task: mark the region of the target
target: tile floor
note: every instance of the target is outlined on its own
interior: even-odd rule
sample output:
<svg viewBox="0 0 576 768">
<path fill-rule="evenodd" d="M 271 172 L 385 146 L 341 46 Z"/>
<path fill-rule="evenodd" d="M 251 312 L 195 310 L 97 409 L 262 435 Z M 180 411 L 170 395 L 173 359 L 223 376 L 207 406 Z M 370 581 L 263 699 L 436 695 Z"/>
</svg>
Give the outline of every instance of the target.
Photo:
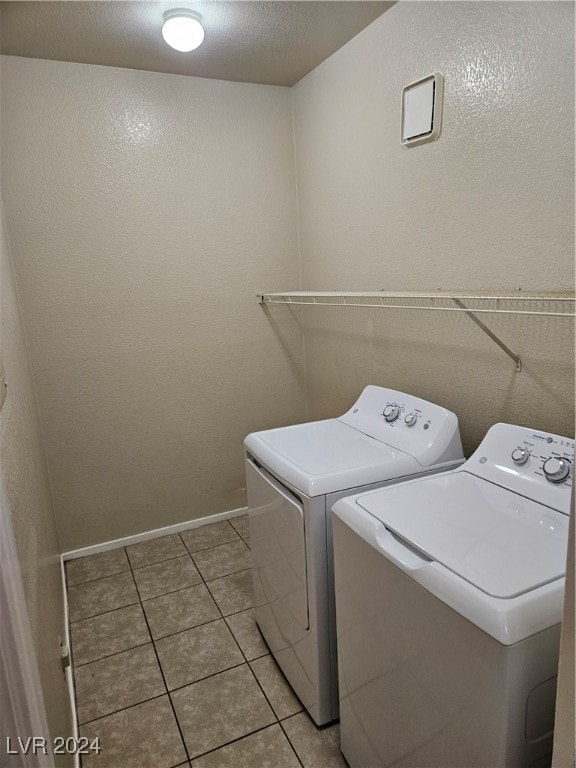
<svg viewBox="0 0 576 768">
<path fill-rule="evenodd" d="M 248 524 L 244 516 L 67 562 L 67 582 L 77 709 L 81 736 L 100 739 L 102 753 L 83 756 L 82 768 L 300 768 L 346 768 L 340 749 L 338 725 L 317 729 L 291 690 L 262 639 L 253 619 Z"/>
</svg>

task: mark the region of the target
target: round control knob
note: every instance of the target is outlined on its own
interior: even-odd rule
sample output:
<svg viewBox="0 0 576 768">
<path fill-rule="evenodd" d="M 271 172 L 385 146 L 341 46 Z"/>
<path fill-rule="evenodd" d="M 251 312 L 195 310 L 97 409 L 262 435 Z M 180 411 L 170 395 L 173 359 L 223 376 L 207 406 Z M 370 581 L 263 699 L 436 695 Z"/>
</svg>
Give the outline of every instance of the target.
<svg viewBox="0 0 576 768">
<path fill-rule="evenodd" d="M 416 414 L 412 413 L 408 414 L 407 414 L 404 420 L 408 427 L 410 427 L 416 424 L 417 418 Z"/>
<path fill-rule="evenodd" d="M 544 474 L 547 480 L 554 483 L 560 483 L 568 477 L 570 473 L 570 463 L 564 459 L 554 457 L 550 457 L 544 462 L 543 469 Z"/>
<path fill-rule="evenodd" d="M 383 416 L 387 422 L 394 422 L 398 418 L 400 411 L 400 407 L 394 404 L 390 404 L 385 407 L 383 412 Z"/>
<path fill-rule="evenodd" d="M 523 448 L 516 448 L 511 452 L 511 457 L 514 463 L 518 465 L 523 465 L 529 460 L 530 454 L 528 450 Z"/>
</svg>

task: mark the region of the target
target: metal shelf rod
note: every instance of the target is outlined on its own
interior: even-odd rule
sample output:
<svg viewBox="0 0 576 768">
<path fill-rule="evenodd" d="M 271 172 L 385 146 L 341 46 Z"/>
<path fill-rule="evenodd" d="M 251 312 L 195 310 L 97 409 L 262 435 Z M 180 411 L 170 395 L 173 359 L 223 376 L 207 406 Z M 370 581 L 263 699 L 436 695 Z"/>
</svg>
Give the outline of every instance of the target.
<svg viewBox="0 0 576 768">
<path fill-rule="evenodd" d="M 476 313 L 512 315 L 524 315 L 572 318 L 576 318 L 576 313 L 533 310 L 486 309 L 474 307 L 465 309 L 457 307 L 442 307 L 411 305 L 400 305 L 377 303 L 365 303 L 345 301 L 339 302 L 297 301 L 290 299 L 271 299 L 263 298 L 259 303 L 266 304 L 285 304 L 299 306 L 340 307 L 356 307 L 430 311 L 455 312 L 468 312 L 472 311 Z"/>
<path fill-rule="evenodd" d="M 260 301 L 274 299 L 283 300 L 291 297 L 300 298 L 378 298 L 401 299 L 448 299 L 459 298 L 464 300 L 491 301 L 499 300 L 504 301 L 531 301 L 574 302 L 576 298 L 575 292 L 546 292 L 535 294 L 520 291 L 515 294 L 482 294 L 453 291 L 439 291 L 429 293 L 419 292 L 394 292 L 386 291 L 364 292 L 312 291 L 262 292 L 257 294 Z"/>
<path fill-rule="evenodd" d="M 514 295 L 480 295 L 461 292 L 438 291 L 433 293 L 407 292 L 319 292 L 295 291 L 284 293 L 257 293 L 258 301 L 264 305 L 281 304 L 301 306 L 350 307 L 424 311 L 463 312 L 493 341 L 515 362 L 517 372 L 522 370 L 522 360 L 490 329 L 475 315 L 480 314 L 538 316 L 575 319 L 576 315 L 574 306 L 576 298 L 575 292 L 554 292 L 537 294 L 521 293 Z M 536 302 L 549 304 L 546 309 L 513 309 L 505 306 L 506 302 L 523 303 L 529 307 Z M 386 303 L 400 300 L 431 301 L 430 305 L 403 303 Z M 453 304 L 450 306 L 438 306 L 439 299 Z M 486 307 L 485 302 L 496 302 L 496 307 Z M 479 302 L 485 305 L 476 306 Z"/>
</svg>

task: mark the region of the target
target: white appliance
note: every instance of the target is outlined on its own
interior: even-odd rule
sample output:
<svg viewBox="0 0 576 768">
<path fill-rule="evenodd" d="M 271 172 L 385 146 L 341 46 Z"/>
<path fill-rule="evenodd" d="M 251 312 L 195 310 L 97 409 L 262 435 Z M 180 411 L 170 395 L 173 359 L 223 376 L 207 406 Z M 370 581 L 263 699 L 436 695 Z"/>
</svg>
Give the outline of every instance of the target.
<svg viewBox="0 0 576 768">
<path fill-rule="evenodd" d="M 294 690 L 317 724 L 328 723 L 338 716 L 331 522 L 330 511 L 332 504 L 345 495 L 445 469 L 462 463 L 463 459 L 457 417 L 446 409 L 412 396 L 376 386 L 367 386 L 353 407 L 343 417 L 254 433 L 245 438 L 246 469 L 256 621 L 272 653 Z"/>
<path fill-rule="evenodd" d="M 515 426 L 499 424 L 492 427 L 469 461 L 452 472 L 341 500 L 334 506 L 334 552 L 342 750 L 351 768 L 394 766 L 435 768 L 543 766 L 551 752 L 574 450 L 574 440 Z"/>
</svg>

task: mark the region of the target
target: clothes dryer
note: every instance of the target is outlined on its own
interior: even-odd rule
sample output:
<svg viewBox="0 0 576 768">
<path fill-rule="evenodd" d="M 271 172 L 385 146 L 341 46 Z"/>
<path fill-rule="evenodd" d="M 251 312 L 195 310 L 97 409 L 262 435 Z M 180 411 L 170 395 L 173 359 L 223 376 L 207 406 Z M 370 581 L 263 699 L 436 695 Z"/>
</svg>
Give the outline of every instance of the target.
<svg viewBox="0 0 576 768">
<path fill-rule="evenodd" d="M 469 461 L 453 471 L 341 500 L 334 507 L 334 552 L 342 750 L 351 768 L 394 766 L 417 768 L 474 768 L 545 765 L 551 754 L 574 450 L 574 440 L 504 423 L 493 426 Z"/>
<path fill-rule="evenodd" d="M 294 690 L 316 723 L 320 725 L 338 718 L 338 706 L 331 523 L 330 508 L 337 500 L 359 490 L 367 490 L 454 467 L 464 462 L 457 417 L 446 409 L 413 396 L 376 386 L 367 386 L 351 409 L 341 417 L 254 433 L 245 438 L 246 470 L 256 621 L 273 655 Z"/>
</svg>

